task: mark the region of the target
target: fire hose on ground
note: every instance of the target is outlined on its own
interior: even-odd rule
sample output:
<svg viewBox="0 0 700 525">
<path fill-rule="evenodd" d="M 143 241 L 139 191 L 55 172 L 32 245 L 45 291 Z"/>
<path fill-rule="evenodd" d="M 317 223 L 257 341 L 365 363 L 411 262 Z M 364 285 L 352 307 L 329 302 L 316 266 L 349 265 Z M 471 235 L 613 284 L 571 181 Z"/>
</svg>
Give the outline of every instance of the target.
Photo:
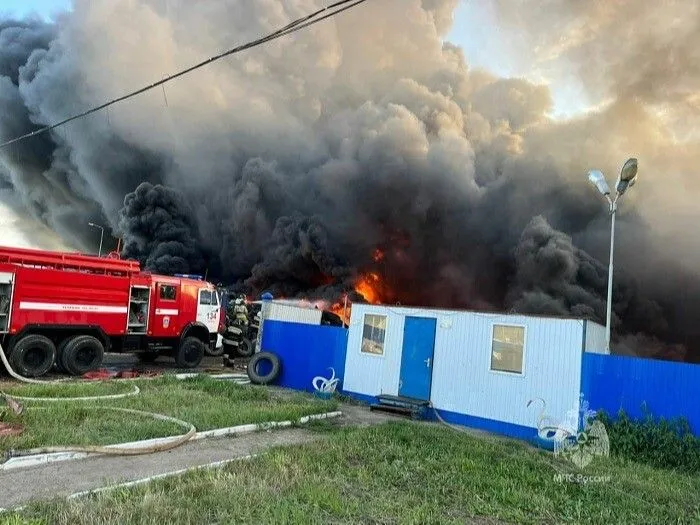
<svg viewBox="0 0 700 525">
<path fill-rule="evenodd" d="M 141 447 L 121 448 L 115 445 L 109 446 L 52 446 L 20 451 L 11 451 L 6 455 L 6 459 L 13 457 L 62 452 L 77 452 L 117 456 L 125 456 L 142 455 L 171 450 L 184 444 L 193 438 L 197 432 L 195 426 L 187 422 L 166 415 L 132 409 L 113 407 L 97 406 L 90 409 L 120 412 L 150 417 L 154 419 L 173 423 L 188 429 L 187 433 L 171 437 L 169 441 L 155 445 Z M 6 399 L 11 399 L 38 402 L 57 402 L 88 401 L 123 398 L 137 395 L 141 392 L 135 384 L 134 389 L 129 393 L 98 396 L 51 398 L 11 396 L 0 390 L 0 394 Z M 0 343 L 0 359 L 10 376 L 21 382 L 33 384 L 65 384 L 65 380 L 49 380 L 43 381 L 24 377 L 16 373 L 12 368 Z M 32 407 L 33 409 L 44 410 L 49 407 Z"/>
</svg>

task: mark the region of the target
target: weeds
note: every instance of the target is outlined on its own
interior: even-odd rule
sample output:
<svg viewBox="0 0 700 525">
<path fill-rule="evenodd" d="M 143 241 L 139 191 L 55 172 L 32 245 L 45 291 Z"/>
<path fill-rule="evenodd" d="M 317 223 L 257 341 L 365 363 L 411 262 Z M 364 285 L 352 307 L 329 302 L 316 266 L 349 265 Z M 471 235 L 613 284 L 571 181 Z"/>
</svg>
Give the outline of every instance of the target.
<svg viewBox="0 0 700 525">
<path fill-rule="evenodd" d="M 622 409 L 614 419 L 603 412 L 598 416 L 605 426 L 609 437 L 611 454 L 634 462 L 643 463 L 656 467 L 691 473 L 700 474 L 700 439 L 692 434 L 689 424 L 685 418 L 665 419 L 655 419 L 647 409 L 643 406 L 643 417 L 634 421 Z"/>
</svg>

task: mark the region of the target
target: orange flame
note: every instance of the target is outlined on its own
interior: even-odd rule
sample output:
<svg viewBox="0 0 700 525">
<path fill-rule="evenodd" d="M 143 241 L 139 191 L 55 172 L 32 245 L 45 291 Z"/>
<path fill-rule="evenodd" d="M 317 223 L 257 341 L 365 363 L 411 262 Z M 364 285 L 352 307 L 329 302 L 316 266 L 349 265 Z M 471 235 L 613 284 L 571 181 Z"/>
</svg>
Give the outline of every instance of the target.
<svg viewBox="0 0 700 525">
<path fill-rule="evenodd" d="M 378 274 L 374 273 L 369 273 L 361 276 L 355 285 L 355 291 L 363 296 L 368 303 L 375 304 L 379 303 L 380 297 L 381 280 Z"/>
<path fill-rule="evenodd" d="M 328 311 L 338 316 L 345 324 L 345 325 L 349 325 L 350 319 L 350 305 L 349 301 L 346 308 L 344 303 L 339 302 L 335 303 L 328 308 Z"/>
<path fill-rule="evenodd" d="M 380 274 L 375 272 L 368 272 L 360 275 L 356 280 L 354 284 L 354 291 L 363 297 L 365 301 L 371 304 L 380 304 L 383 302 L 392 302 L 394 296 L 390 288 L 389 289 Z M 328 311 L 337 316 L 347 325 L 349 326 L 352 303 L 348 299 L 346 304 L 347 295 L 331 303 L 321 300 L 307 299 L 297 299 L 299 305 Z M 376 248 L 372 253 L 372 258 L 374 262 L 378 264 L 384 261 L 386 254 L 382 249 Z M 331 284 L 335 281 L 332 276 L 321 275 L 318 284 Z"/>
</svg>

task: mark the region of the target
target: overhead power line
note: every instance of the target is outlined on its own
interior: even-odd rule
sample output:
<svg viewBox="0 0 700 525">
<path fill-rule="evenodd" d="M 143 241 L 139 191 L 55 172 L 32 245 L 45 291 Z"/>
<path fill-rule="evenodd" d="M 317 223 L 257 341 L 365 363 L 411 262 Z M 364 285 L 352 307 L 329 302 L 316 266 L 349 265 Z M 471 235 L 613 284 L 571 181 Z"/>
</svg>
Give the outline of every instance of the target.
<svg viewBox="0 0 700 525">
<path fill-rule="evenodd" d="M 55 129 L 72 121 L 77 120 L 160 86 L 223 58 L 255 47 L 290 34 L 320 22 L 341 13 L 367 1 L 368 0 L 340 0 L 294 21 L 280 29 L 263 37 L 223 52 L 188 68 L 180 71 L 154 83 L 85 111 L 67 118 L 54 124 L 46 126 L 0 144 L 0 149 L 26 139 Z"/>
</svg>

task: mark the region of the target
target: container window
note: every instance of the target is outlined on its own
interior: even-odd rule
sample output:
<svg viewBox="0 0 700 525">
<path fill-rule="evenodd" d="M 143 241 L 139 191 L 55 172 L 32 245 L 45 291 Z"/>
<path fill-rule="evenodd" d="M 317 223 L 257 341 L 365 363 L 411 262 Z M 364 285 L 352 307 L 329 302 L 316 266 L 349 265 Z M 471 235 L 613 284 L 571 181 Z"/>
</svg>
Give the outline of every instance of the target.
<svg viewBox="0 0 700 525">
<path fill-rule="evenodd" d="M 176 300 L 176 290 L 175 286 L 167 285 L 160 285 L 160 290 L 159 294 L 161 299 L 166 300 Z"/>
<path fill-rule="evenodd" d="M 491 370 L 519 374 L 523 374 L 524 337 L 525 329 L 523 326 L 495 325 L 493 327 L 491 358 Z"/>
<path fill-rule="evenodd" d="M 212 299 L 211 295 L 212 295 L 210 291 L 206 290 L 202 289 L 204 290 L 200 290 L 200 295 L 199 304 L 202 305 L 210 305 L 212 304 L 211 299 Z"/>
<path fill-rule="evenodd" d="M 361 352 L 377 355 L 384 355 L 384 345 L 386 325 L 386 316 L 366 314 L 364 320 L 364 325 Z"/>
</svg>

